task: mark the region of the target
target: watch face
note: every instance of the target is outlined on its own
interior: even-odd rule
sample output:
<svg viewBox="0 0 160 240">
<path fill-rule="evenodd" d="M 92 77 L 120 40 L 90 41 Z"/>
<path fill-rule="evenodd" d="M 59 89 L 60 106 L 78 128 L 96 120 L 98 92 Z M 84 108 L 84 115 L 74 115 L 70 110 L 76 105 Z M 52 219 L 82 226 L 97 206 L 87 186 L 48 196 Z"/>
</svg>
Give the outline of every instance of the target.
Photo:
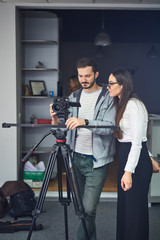
<svg viewBox="0 0 160 240">
<path fill-rule="evenodd" d="M 88 125 L 89 123 L 89 122 L 86 118 L 85 120 L 85 124 Z"/>
</svg>

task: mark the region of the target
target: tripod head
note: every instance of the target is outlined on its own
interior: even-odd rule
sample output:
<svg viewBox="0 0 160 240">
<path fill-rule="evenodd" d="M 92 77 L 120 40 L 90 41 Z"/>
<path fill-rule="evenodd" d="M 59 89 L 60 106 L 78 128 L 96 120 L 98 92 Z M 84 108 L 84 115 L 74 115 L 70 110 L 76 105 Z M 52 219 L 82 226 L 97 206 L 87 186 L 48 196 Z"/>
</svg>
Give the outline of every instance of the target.
<svg viewBox="0 0 160 240">
<path fill-rule="evenodd" d="M 63 130 L 60 128 L 55 128 L 57 129 L 51 128 L 51 130 L 50 130 L 52 134 L 56 137 L 56 142 L 59 143 L 65 143 L 66 141 L 66 137 L 68 129 L 67 130 Z"/>
</svg>

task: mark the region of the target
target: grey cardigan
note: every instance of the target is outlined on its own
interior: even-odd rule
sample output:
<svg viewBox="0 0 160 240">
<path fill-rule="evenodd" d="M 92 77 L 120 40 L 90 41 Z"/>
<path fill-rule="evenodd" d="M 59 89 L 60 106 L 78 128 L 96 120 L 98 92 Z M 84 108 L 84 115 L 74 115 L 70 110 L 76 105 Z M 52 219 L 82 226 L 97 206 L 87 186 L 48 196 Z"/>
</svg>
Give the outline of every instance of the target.
<svg viewBox="0 0 160 240">
<path fill-rule="evenodd" d="M 113 130 L 112 130 L 108 128 L 88 128 L 92 131 L 93 153 L 94 158 L 95 157 L 96 161 L 94 161 L 94 168 L 100 167 L 108 163 L 113 161 L 113 156 L 115 152 L 115 140 L 113 134 Z M 93 120 L 89 120 L 89 125 L 106 126 L 114 126 L 115 124 L 115 110 L 113 102 L 113 100 L 109 95 L 106 85 L 103 85 L 101 92 L 97 100 L 95 107 Z M 74 151 L 75 147 L 76 131 L 76 129 L 72 130 L 69 130 L 67 134 L 67 144 L 69 144 L 71 149 Z M 79 102 L 82 90 L 82 88 L 72 93 L 69 98 L 71 102 Z M 69 117 L 78 117 L 78 112 L 79 108 L 75 107 L 70 107 L 69 110 Z"/>
</svg>

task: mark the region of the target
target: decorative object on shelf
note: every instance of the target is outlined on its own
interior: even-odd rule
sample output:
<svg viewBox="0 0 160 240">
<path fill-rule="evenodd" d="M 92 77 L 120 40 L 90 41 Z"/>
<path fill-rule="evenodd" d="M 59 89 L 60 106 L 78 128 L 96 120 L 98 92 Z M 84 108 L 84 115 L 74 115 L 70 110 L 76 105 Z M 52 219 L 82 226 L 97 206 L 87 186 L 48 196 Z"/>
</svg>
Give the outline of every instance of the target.
<svg viewBox="0 0 160 240">
<path fill-rule="evenodd" d="M 47 95 L 46 90 L 45 82 L 43 81 L 30 80 L 29 83 L 30 83 L 31 91 L 33 96 L 45 96 Z"/>
<path fill-rule="evenodd" d="M 37 65 L 34 67 L 39 68 L 45 68 L 45 65 L 40 61 L 38 61 Z"/>
<path fill-rule="evenodd" d="M 54 91 L 49 91 L 49 96 L 52 97 L 54 96 Z"/>
<path fill-rule="evenodd" d="M 27 83 L 24 87 L 24 95 L 26 96 L 30 96 L 31 95 L 29 85 Z"/>
<path fill-rule="evenodd" d="M 41 96 L 47 96 L 47 91 L 46 90 L 42 90 L 41 92 Z"/>
<path fill-rule="evenodd" d="M 30 119 L 31 119 L 30 123 L 32 124 L 36 123 L 36 118 L 33 114 Z"/>
</svg>

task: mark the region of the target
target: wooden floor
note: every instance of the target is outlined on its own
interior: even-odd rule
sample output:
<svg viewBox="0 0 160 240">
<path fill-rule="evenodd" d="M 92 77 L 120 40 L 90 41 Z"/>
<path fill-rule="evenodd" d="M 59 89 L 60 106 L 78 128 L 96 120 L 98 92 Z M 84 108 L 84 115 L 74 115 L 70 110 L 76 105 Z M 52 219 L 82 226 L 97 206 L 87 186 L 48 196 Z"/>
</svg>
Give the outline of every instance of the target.
<svg viewBox="0 0 160 240">
<path fill-rule="evenodd" d="M 114 163 L 109 164 L 109 168 L 105 183 L 103 188 L 103 192 L 116 192 L 117 190 L 117 161 L 112 162 Z M 58 191 L 58 179 L 56 176 L 54 179 L 50 181 L 48 189 L 48 191 Z M 62 173 L 62 181 L 63 191 L 66 191 L 66 173 L 64 173 L 66 172 Z"/>
</svg>

